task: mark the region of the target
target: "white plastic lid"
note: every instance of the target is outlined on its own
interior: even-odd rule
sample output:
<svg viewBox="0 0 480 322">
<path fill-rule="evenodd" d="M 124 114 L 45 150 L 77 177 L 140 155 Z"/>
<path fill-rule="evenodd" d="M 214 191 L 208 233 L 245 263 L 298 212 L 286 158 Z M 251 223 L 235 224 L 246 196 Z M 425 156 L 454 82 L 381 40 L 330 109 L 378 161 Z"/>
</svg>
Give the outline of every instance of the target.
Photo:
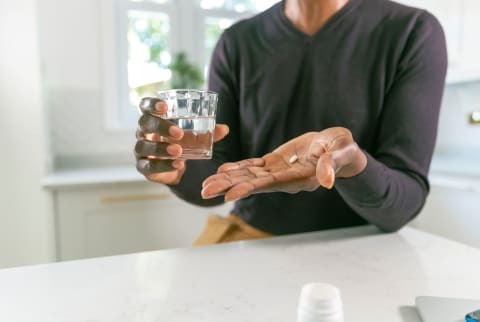
<svg viewBox="0 0 480 322">
<path fill-rule="evenodd" d="M 321 283 L 309 283 L 302 287 L 299 301 L 297 322 L 343 322 L 343 313 L 340 290 L 331 284 Z"/>
</svg>

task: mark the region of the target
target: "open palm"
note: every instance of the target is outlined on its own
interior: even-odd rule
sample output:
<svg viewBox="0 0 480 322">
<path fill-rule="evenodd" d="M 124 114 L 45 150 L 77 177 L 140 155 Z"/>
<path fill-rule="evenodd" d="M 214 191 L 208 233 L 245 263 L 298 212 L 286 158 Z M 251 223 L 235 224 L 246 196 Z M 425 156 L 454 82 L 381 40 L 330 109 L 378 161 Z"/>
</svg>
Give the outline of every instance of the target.
<svg viewBox="0 0 480 322">
<path fill-rule="evenodd" d="M 294 193 L 301 191 L 312 191 L 321 186 L 330 188 L 334 185 L 335 176 L 346 177 L 352 176 L 360 172 L 366 165 L 365 157 L 353 140 L 349 130 L 342 128 L 331 128 L 320 132 L 310 132 L 293 139 L 282 145 L 272 152 L 267 154 L 260 158 L 252 158 L 233 163 L 227 163 L 218 168 L 217 174 L 208 177 L 203 184 L 202 197 L 207 198 L 212 198 L 219 195 L 224 194 L 227 201 L 240 199 L 255 193 L 279 191 L 283 192 Z"/>
</svg>

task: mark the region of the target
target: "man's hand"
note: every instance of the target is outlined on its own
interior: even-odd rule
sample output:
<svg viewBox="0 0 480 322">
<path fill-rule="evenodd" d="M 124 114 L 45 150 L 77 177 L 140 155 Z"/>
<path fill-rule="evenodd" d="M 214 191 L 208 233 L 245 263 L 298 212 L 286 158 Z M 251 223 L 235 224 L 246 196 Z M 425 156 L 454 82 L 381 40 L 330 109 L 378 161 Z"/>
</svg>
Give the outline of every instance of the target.
<svg viewBox="0 0 480 322">
<path fill-rule="evenodd" d="M 347 178 L 357 175 L 365 169 L 367 162 L 366 156 L 353 139 L 351 132 L 347 128 L 335 127 L 319 132 L 310 132 L 293 139 L 282 145 L 272 152 L 267 154 L 260 158 L 248 159 L 233 163 L 226 163 L 219 167 L 217 174 L 208 177 L 203 183 L 202 195 L 206 200 L 225 193 L 225 201 L 231 201 L 246 197 L 255 193 L 279 191 L 283 192 L 294 193 L 301 191 L 312 191 L 321 186 L 330 189 L 334 186 L 335 178 Z"/>
<path fill-rule="evenodd" d="M 155 98 L 143 98 L 140 104 L 140 109 L 143 113 L 139 120 L 139 126 L 136 133 L 137 141 L 135 146 L 136 166 L 137 170 L 145 176 L 148 180 L 171 185 L 179 183 L 186 169 L 185 160 L 174 159 L 182 155 L 182 147 L 176 143 L 167 143 L 182 139 L 184 132 L 177 125 L 159 116 L 166 113 L 168 108 L 165 102 Z M 225 125 L 217 124 L 214 131 L 214 142 L 217 142 L 228 134 L 228 127 Z"/>
</svg>

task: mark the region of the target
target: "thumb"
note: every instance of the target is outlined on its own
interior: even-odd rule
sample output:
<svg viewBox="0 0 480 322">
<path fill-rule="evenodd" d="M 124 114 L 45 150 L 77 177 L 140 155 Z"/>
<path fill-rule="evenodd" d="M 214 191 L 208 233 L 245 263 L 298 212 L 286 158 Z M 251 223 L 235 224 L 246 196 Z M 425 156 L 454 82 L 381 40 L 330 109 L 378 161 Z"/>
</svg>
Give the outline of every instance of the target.
<svg viewBox="0 0 480 322">
<path fill-rule="evenodd" d="M 318 181 L 320 185 L 328 189 L 330 189 L 334 186 L 335 180 L 336 165 L 333 158 L 331 153 L 323 153 L 319 158 L 317 162 L 316 169 L 316 176 Z"/>
<path fill-rule="evenodd" d="M 216 124 L 214 131 L 214 142 L 216 142 L 224 138 L 229 132 L 229 127 L 225 124 Z"/>
</svg>

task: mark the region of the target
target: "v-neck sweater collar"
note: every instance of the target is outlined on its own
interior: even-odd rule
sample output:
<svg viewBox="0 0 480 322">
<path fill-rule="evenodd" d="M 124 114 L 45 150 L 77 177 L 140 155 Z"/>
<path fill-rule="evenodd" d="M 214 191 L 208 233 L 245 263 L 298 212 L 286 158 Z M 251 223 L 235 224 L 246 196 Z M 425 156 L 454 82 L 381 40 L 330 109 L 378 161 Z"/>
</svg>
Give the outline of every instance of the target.
<svg viewBox="0 0 480 322">
<path fill-rule="evenodd" d="M 285 0 L 276 4 L 269 10 L 272 18 L 272 23 L 265 29 L 267 38 L 274 38 L 276 39 L 285 37 L 290 40 L 294 40 L 302 42 L 308 42 L 320 38 L 324 35 L 328 35 L 335 26 L 340 22 L 341 22 L 351 14 L 362 0 L 350 0 L 339 10 L 326 21 L 313 35 L 309 35 L 303 32 L 293 25 L 286 15 L 284 10 L 285 4 Z"/>
</svg>

